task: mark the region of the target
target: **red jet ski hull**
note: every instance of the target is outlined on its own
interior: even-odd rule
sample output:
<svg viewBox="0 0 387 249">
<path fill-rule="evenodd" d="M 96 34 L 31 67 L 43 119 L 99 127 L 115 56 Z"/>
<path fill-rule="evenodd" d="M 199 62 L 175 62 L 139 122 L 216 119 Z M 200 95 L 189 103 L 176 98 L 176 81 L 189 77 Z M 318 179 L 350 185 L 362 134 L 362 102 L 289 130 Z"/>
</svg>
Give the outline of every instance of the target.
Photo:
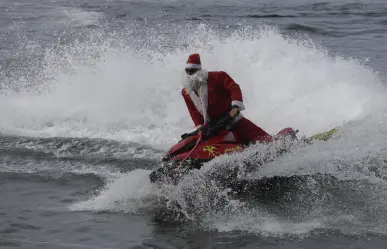
<svg viewBox="0 0 387 249">
<path fill-rule="evenodd" d="M 218 135 L 207 140 L 203 140 L 203 138 L 199 135 L 192 136 L 186 139 L 181 141 L 172 147 L 167 153 L 164 161 L 179 161 L 188 159 L 208 161 L 218 156 L 229 153 L 241 151 L 244 149 L 245 145 L 234 141 L 224 141 L 224 137 L 230 132 L 227 131 L 222 131 Z M 194 148 L 190 148 L 189 144 L 195 144 Z"/>
<path fill-rule="evenodd" d="M 217 135 L 207 139 L 203 139 L 200 135 L 196 135 L 190 136 L 178 142 L 176 145 L 172 146 L 163 159 L 167 164 L 157 169 L 150 174 L 150 178 L 152 182 L 155 182 L 167 179 L 177 182 L 176 175 L 183 175 L 181 173 L 177 174 L 179 170 L 188 171 L 194 168 L 199 169 L 204 162 L 208 162 L 216 157 L 226 154 L 243 151 L 246 147 L 246 145 L 234 141 L 230 142 L 225 140 L 225 136 L 230 132 L 226 130 L 222 130 Z M 278 133 L 275 139 L 281 138 L 286 136 L 290 136 L 294 139 L 297 139 L 295 135 L 297 133 L 291 128 L 285 128 Z"/>
</svg>

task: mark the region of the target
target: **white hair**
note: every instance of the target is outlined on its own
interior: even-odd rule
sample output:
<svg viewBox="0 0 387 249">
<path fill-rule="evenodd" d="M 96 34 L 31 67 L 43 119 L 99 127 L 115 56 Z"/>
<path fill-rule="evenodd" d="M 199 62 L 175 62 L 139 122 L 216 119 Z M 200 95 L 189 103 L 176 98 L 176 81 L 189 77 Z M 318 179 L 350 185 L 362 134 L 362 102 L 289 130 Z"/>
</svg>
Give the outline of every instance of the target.
<svg viewBox="0 0 387 249">
<path fill-rule="evenodd" d="M 189 92 L 193 91 L 197 91 L 200 87 L 202 83 L 206 83 L 208 79 L 208 71 L 207 71 L 203 69 L 199 69 L 195 74 L 191 75 L 186 75 L 186 76 L 182 84 L 183 87 Z"/>
</svg>

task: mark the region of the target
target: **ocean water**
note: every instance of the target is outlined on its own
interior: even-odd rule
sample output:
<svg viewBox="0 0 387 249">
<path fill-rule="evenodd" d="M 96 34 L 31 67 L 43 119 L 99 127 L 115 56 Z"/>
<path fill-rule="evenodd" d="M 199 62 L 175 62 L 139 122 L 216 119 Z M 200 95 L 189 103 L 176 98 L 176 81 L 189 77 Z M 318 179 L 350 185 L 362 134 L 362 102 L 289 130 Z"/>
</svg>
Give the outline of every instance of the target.
<svg viewBox="0 0 387 249">
<path fill-rule="evenodd" d="M 183 0 L 65 1 L 51 0 L 13 1 L 5 0 L 0 3 L 0 248 L 315 248 L 386 248 L 387 235 L 387 88 L 387 2 L 381 0 L 357 1 L 342 0 L 338 1 L 297 0 L 287 1 L 189 1 Z M 239 154 L 220 157 L 206 164 L 176 186 L 154 187 L 147 178 L 151 170 L 161 165 L 161 159 L 166 150 L 177 141 L 180 135 L 193 127 L 180 92 L 187 56 L 194 52 L 200 52 L 203 66 L 208 70 L 225 70 L 241 85 L 246 107 L 245 116 L 272 134 L 288 126 L 301 130 L 298 136 L 307 136 L 339 126 L 338 132 L 328 141 L 294 149 L 288 154 L 262 166 L 241 177 L 259 179 L 303 179 L 291 186 L 257 190 L 254 197 L 236 198 L 209 180 L 208 174 L 231 166 L 255 163 L 272 148 L 258 144 Z M 181 207 L 177 213 L 176 202 Z"/>
</svg>

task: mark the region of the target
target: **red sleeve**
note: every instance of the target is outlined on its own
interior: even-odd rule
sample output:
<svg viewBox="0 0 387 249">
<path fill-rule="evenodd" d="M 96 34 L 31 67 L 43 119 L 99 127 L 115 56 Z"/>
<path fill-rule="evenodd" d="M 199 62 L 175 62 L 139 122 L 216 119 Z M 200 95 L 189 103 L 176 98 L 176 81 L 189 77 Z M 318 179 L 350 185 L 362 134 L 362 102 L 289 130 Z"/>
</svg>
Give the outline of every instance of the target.
<svg viewBox="0 0 387 249">
<path fill-rule="evenodd" d="M 245 109 L 243 102 L 243 99 L 241 90 L 238 84 L 225 72 L 221 72 L 223 75 L 223 86 L 229 93 L 231 97 L 232 103 L 232 105 L 235 105 L 239 107 L 241 111 Z"/>
<path fill-rule="evenodd" d="M 198 111 L 188 93 L 183 89 L 182 92 L 182 94 L 186 103 L 188 109 L 191 117 L 196 127 L 204 124 L 204 119 L 202 114 Z"/>
</svg>

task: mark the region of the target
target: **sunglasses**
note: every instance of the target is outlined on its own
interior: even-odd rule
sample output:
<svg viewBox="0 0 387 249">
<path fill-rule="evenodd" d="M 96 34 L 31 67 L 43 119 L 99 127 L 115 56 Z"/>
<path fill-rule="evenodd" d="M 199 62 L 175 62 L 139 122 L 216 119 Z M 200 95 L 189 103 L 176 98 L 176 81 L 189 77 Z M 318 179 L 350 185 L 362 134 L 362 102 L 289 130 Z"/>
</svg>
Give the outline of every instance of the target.
<svg viewBox="0 0 387 249">
<path fill-rule="evenodd" d="M 187 69 L 189 68 L 185 69 L 185 70 L 188 75 L 192 75 L 196 73 L 199 69 L 194 69 L 196 68 L 192 69 Z"/>
</svg>

